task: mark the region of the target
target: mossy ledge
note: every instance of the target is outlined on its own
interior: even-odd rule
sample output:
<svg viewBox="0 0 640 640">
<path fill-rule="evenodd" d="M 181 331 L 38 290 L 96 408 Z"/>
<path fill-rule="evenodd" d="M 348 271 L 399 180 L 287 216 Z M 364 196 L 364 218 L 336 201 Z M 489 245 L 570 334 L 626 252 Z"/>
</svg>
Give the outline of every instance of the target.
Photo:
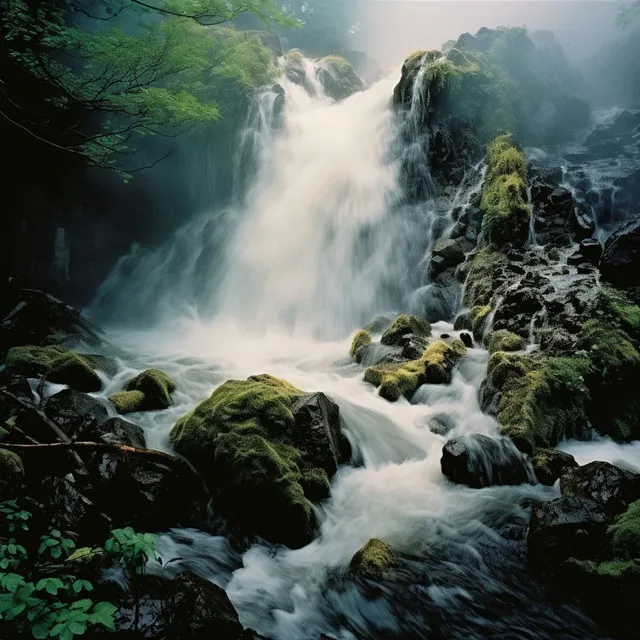
<svg viewBox="0 0 640 640">
<path fill-rule="evenodd" d="M 273 542 L 299 548 L 311 540 L 316 521 L 309 499 L 321 499 L 328 496 L 328 476 L 325 469 L 318 467 L 299 447 L 299 430 L 292 408 L 297 401 L 307 394 L 286 381 L 263 373 L 244 380 L 230 380 L 218 387 L 209 398 L 179 420 L 171 431 L 170 439 L 175 450 L 189 460 L 201 473 L 214 494 L 216 509 L 245 531 L 258 534 Z"/>
<path fill-rule="evenodd" d="M 363 380 L 379 388 L 379 395 L 386 400 L 393 402 L 403 396 L 410 398 L 422 384 L 445 384 L 450 382 L 452 369 L 456 362 L 466 353 L 466 349 L 461 340 L 455 339 L 450 344 L 442 340 L 435 341 L 428 346 L 421 358 L 407 362 L 375 365 L 366 369 Z"/>
<path fill-rule="evenodd" d="M 528 233 L 529 209 L 527 201 L 526 164 L 523 152 L 516 146 L 510 133 L 496 137 L 488 146 L 486 175 L 481 195 L 482 228 L 485 241 L 498 247 L 502 247 L 508 242 L 512 244 L 522 246 L 526 241 Z"/>
<path fill-rule="evenodd" d="M 15 347 L 9 350 L 6 359 L 6 369 L 8 373 L 20 375 L 30 378 L 45 377 L 48 382 L 66 385 L 77 390 L 85 392 L 92 392 L 99 391 L 102 385 L 100 378 L 95 371 L 90 360 L 74 352 L 58 346 L 49 346 L 43 347 L 30 345 Z"/>
<path fill-rule="evenodd" d="M 113 394 L 109 399 L 119 413 L 124 414 L 142 411 L 160 410 L 165 409 L 173 405 L 171 395 L 176 388 L 175 382 L 165 373 L 157 369 L 148 369 L 128 381 L 125 385 L 123 391 Z"/>
</svg>

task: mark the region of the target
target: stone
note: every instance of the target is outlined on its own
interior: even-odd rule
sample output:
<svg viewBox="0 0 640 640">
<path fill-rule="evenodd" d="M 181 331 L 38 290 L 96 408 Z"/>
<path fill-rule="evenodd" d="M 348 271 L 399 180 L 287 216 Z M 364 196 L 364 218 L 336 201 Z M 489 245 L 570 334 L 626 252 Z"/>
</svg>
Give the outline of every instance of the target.
<svg viewBox="0 0 640 640">
<path fill-rule="evenodd" d="M 398 346 L 402 347 L 414 336 L 421 338 L 428 338 L 431 334 L 431 327 L 428 321 L 419 317 L 406 314 L 402 314 L 396 318 L 383 334 L 381 340 L 381 344 L 389 346 Z"/>
<path fill-rule="evenodd" d="M 465 484 L 473 488 L 479 488 L 496 485 L 514 485 L 533 482 L 533 476 L 529 462 L 516 448 L 510 440 L 502 438 L 496 439 L 480 434 L 472 434 L 451 439 L 444 446 L 442 451 L 441 464 L 442 473 L 451 481 L 460 484 Z"/>
<path fill-rule="evenodd" d="M 459 338 L 460 336 L 460 339 L 467 348 L 472 348 L 473 346 L 473 340 L 472 335 L 466 332 L 461 332 Z"/>
<path fill-rule="evenodd" d="M 145 448 L 145 441 L 144 430 L 138 425 L 118 417 L 112 417 L 103 422 L 94 424 L 83 429 L 82 434 L 82 439 L 86 441 L 95 441 L 115 445 L 125 445 L 138 448 Z"/>
<path fill-rule="evenodd" d="M 603 280 L 620 287 L 632 287 L 640 285 L 640 217 L 638 216 L 616 230 L 606 241 L 600 264 L 600 270 Z"/>
<path fill-rule="evenodd" d="M 570 470 L 578 467 L 578 464 L 573 456 L 567 453 L 554 449 L 536 449 L 531 461 L 534 473 L 539 483 L 548 486 L 553 486 L 558 479 L 565 473 Z"/>
<path fill-rule="evenodd" d="M 351 570 L 360 578 L 371 580 L 382 580 L 389 577 L 389 572 L 396 561 L 396 557 L 392 549 L 389 544 L 377 538 L 372 538 L 360 549 L 353 555 L 350 565 Z"/>
<path fill-rule="evenodd" d="M 176 388 L 175 382 L 165 373 L 157 369 L 149 369 L 142 372 L 125 384 L 123 391 L 113 394 L 109 399 L 119 413 L 124 414 L 142 411 L 149 411 L 165 409 L 173 405 L 171 395 Z"/>
<path fill-rule="evenodd" d="M 587 238 L 580 241 L 579 250 L 580 254 L 589 262 L 597 265 L 601 257 L 603 250 L 601 245 L 597 238 Z"/>
<path fill-rule="evenodd" d="M 599 505 L 604 512 L 611 514 L 621 513 L 634 501 L 640 499 L 640 475 L 617 467 L 607 462 L 597 461 L 571 470 L 561 476 L 560 481 L 560 489 L 563 496 L 572 497 L 580 497 L 591 500 Z"/>
<path fill-rule="evenodd" d="M 67 436 L 75 439 L 84 438 L 83 431 L 99 426 L 107 420 L 109 416 L 107 404 L 102 400 L 73 389 L 65 389 L 47 399 L 44 411 L 47 416 L 60 427 Z"/>
</svg>

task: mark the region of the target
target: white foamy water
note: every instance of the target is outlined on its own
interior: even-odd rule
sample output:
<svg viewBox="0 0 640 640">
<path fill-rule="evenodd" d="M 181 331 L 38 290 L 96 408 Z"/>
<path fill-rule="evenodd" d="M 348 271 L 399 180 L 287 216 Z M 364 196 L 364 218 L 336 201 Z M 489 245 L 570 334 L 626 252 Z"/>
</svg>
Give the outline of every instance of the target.
<svg viewBox="0 0 640 640">
<path fill-rule="evenodd" d="M 244 624 L 276 640 L 318 640 L 323 633 L 344 640 L 356 638 L 600 638 L 578 610 L 547 603 L 525 569 L 523 551 L 531 500 L 555 498 L 555 489 L 526 485 L 475 490 L 448 482 L 439 470 L 442 446 L 450 436 L 477 433 L 498 437 L 497 422 L 480 411 L 476 394 L 486 370 L 487 351 L 472 348 L 456 369 L 450 385 L 423 385 L 411 399 L 388 404 L 362 378 L 364 369 L 348 357 L 351 333 L 379 313 L 423 307 L 435 296 L 423 263 L 435 242 L 450 230 L 452 204 L 465 206 L 478 183 L 478 177 L 443 205 L 427 195 L 423 201 L 406 203 L 398 183 L 398 162 L 408 160 L 397 133 L 411 131 L 394 118 L 389 103 L 395 77 L 339 103 L 333 103 L 314 85 L 316 96 L 283 79 L 287 97 L 282 124 L 272 128 L 274 99 L 266 93 L 259 99 L 250 135 L 245 136 L 258 155 L 258 170 L 248 194 L 233 210 L 206 215 L 186 225 L 168 245 L 152 252 L 138 250 L 120 262 L 102 289 L 95 311 L 115 307 L 122 319 L 154 316 L 155 323 L 140 330 L 112 330 L 108 338 L 125 350 L 120 371 L 103 392 L 106 397 L 140 369 L 156 365 L 177 380 L 174 408 L 130 417 L 145 428 L 148 446 L 169 450 L 168 434 L 174 423 L 224 381 L 265 372 L 281 377 L 307 391 L 323 391 L 339 405 L 342 424 L 353 450 L 353 464 L 340 469 L 332 481 L 332 497 L 317 506 L 318 531 L 312 543 L 295 551 L 257 541 L 235 549 L 226 538 L 195 530 L 173 531 L 161 538 L 158 551 L 165 558 L 181 557 L 167 572 L 190 568 L 225 588 Z M 352 555 L 372 536 L 387 540 L 405 559 L 396 583 L 374 587 L 356 582 L 348 570 Z M 443 416 L 453 425 L 448 437 L 434 434 L 426 426 L 430 418 Z M 434 335 L 456 335 L 449 323 L 434 324 Z M 414 163 L 429 140 L 409 153 Z M 223 258 L 212 247 L 224 247 Z M 428 180 L 421 191 L 429 194 Z"/>
</svg>

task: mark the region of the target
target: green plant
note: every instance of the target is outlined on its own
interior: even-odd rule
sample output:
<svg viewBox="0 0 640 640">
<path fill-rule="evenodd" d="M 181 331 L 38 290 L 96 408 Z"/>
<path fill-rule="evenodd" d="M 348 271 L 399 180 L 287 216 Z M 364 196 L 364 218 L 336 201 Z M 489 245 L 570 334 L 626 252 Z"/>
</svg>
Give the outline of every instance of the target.
<svg viewBox="0 0 640 640">
<path fill-rule="evenodd" d="M 154 552 L 157 539 L 155 535 L 147 533 L 136 533 L 132 527 L 112 530 L 110 538 L 105 543 L 105 551 L 115 557 L 122 568 L 132 574 L 140 574 L 144 572 L 144 568 L 149 559 L 154 558 Z"/>
</svg>

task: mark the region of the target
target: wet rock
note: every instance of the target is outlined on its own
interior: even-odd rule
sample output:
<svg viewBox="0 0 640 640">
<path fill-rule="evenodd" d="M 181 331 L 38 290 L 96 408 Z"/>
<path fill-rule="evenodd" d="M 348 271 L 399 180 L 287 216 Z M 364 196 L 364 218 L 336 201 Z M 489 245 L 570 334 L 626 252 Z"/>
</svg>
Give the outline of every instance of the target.
<svg viewBox="0 0 640 640">
<path fill-rule="evenodd" d="M 449 268 L 454 267 L 463 262 L 465 258 L 465 254 L 462 248 L 460 240 L 456 239 L 447 239 L 438 241 L 433 250 L 433 254 L 431 259 L 430 268 L 432 275 L 437 275 Z"/>
<path fill-rule="evenodd" d="M 597 503 L 604 512 L 611 514 L 621 513 L 634 501 L 640 499 L 640 475 L 617 467 L 607 462 L 596 461 L 571 470 L 561 476 L 560 481 L 560 488 L 563 496 L 585 498 Z"/>
<path fill-rule="evenodd" d="M 383 345 L 404 347 L 405 344 L 414 337 L 423 338 L 428 338 L 431 334 L 431 327 L 428 321 L 420 317 L 406 314 L 399 315 L 382 335 L 381 342 Z"/>
<path fill-rule="evenodd" d="M 500 330 L 491 332 L 485 341 L 487 345 L 488 351 L 492 354 L 498 351 L 518 351 L 524 349 L 526 342 L 522 337 L 507 330 Z"/>
<path fill-rule="evenodd" d="M 413 335 L 407 336 L 407 338 L 402 348 L 402 357 L 407 360 L 415 360 L 420 358 L 428 347 L 428 341 L 424 338 Z"/>
<path fill-rule="evenodd" d="M 392 549 L 389 544 L 377 538 L 372 538 L 359 550 L 354 555 L 351 561 L 350 568 L 358 577 L 370 580 L 382 580 L 389 577 L 389 573 L 396 561 L 396 557 Z"/>
<path fill-rule="evenodd" d="M 531 460 L 534 473 L 539 483 L 547 486 L 551 486 L 565 473 L 579 466 L 573 456 L 567 453 L 554 449 L 537 449 Z"/>
<path fill-rule="evenodd" d="M 67 436 L 76 439 L 84 437 L 84 431 L 99 426 L 108 419 L 109 415 L 106 403 L 102 400 L 73 389 L 65 389 L 50 397 L 45 406 L 45 413 L 52 421 L 56 423 Z"/>
<path fill-rule="evenodd" d="M 585 274 L 594 273 L 597 269 L 593 264 L 589 263 L 584 263 L 577 265 L 576 269 L 578 274 L 585 275 Z"/>
<path fill-rule="evenodd" d="M 186 571 L 179 574 L 167 587 L 169 591 L 165 606 L 162 607 L 161 621 L 160 625 L 163 630 L 163 637 L 179 640 L 210 640 L 217 638 L 228 640 L 249 640 L 255 637 L 252 632 L 245 632 L 239 620 L 238 615 L 225 591 L 216 585 L 190 571 Z"/>
<path fill-rule="evenodd" d="M 126 383 L 123 390 L 109 397 L 110 401 L 119 413 L 124 414 L 142 411 L 149 411 L 165 409 L 173 405 L 171 395 L 176 388 L 175 382 L 165 373 L 156 369 L 147 369 Z"/>
<path fill-rule="evenodd" d="M 427 421 L 427 425 L 430 431 L 438 435 L 447 435 L 455 426 L 453 419 L 449 416 L 445 414 L 439 414 L 439 415 L 430 417 Z"/>
<path fill-rule="evenodd" d="M 359 350 L 363 347 L 369 345 L 372 341 L 372 337 L 370 332 L 363 329 L 357 332 L 354 337 L 352 341 L 349 353 L 352 358 L 356 358 Z"/>
<path fill-rule="evenodd" d="M 471 330 L 472 328 L 473 315 L 472 310 L 467 310 L 458 314 L 454 322 L 454 330 Z"/>
<path fill-rule="evenodd" d="M 582 204 L 574 204 L 571 211 L 569 219 L 569 227 L 573 234 L 575 239 L 579 240 L 591 237 L 595 230 L 595 223 L 589 210 Z"/>
<path fill-rule="evenodd" d="M 495 485 L 514 485 L 532 482 L 533 478 L 529 463 L 509 439 L 495 439 L 479 434 L 457 437 L 448 441 L 443 448 L 441 460 L 442 473 L 453 482 L 467 485 L 474 488 L 478 488 Z"/>
<path fill-rule="evenodd" d="M 295 422 L 295 432 L 294 443 L 309 466 L 323 468 L 330 477 L 336 472 L 339 464 L 347 463 L 351 456 L 350 444 L 340 428 L 339 407 L 323 393 L 319 392 L 301 397 L 291 408 Z"/>
<path fill-rule="evenodd" d="M 472 335 L 466 332 L 462 332 L 461 334 L 460 332 L 460 339 L 467 348 L 472 348 L 473 346 L 473 340 Z"/>
<path fill-rule="evenodd" d="M 581 264 L 585 261 L 585 257 L 580 252 L 576 252 L 566 257 L 566 261 L 567 265 L 574 266 Z"/>
<path fill-rule="evenodd" d="M 345 99 L 354 93 L 363 89 L 364 85 L 351 65 L 343 58 L 339 56 L 328 56 L 319 60 L 319 65 L 316 74 L 325 91 L 326 95 L 337 100 Z"/>
<path fill-rule="evenodd" d="M 540 571 L 554 573 L 558 572 L 562 562 L 572 557 L 582 559 L 599 557 L 605 547 L 607 528 L 612 521 L 611 517 L 604 513 L 599 504 L 584 497 L 571 496 L 536 504 L 533 508 L 527 542 L 530 561 L 535 568 Z"/>
<path fill-rule="evenodd" d="M 377 343 L 372 343 L 359 348 L 355 355 L 355 359 L 357 363 L 367 367 L 379 364 L 384 364 L 399 363 L 404 361 L 403 349 L 399 347 L 391 347 Z"/>
<path fill-rule="evenodd" d="M 99 329 L 83 318 L 79 311 L 46 293 L 35 289 L 21 289 L 10 284 L 3 286 L 0 307 L 0 356 L 4 355 L 11 347 L 25 345 L 44 345 L 61 344 L 87 347 L 95 347 L 103 344 Z"/>
<path fill-rule="evenodd" d="M 580 254 L 589 262 L 593 264 L 597 264 L 601 257 L 603 249 L 597 238 L 588 238 L 581 241 L 579 249 Z"/>
<path fill-rule="evenodd" d="M 624 287 L 632 287 L 640 285 L 640 216 L 628 222 L 617 230 L 607 239 L 600 263 L 600 271 L 603 279 L 617 286 Z"/>
<path fill-rule="evenodd" d="M 119 417 L 112 417 L 103 422 L 90 425 L 82 430 L 82 439 L 88 441 L 95 441 L 115 445 L 125 445 L 138 448 L 145 448 L 145 440 L 144 431 L 140 426 L 125 420 Z"/>
</svg>

